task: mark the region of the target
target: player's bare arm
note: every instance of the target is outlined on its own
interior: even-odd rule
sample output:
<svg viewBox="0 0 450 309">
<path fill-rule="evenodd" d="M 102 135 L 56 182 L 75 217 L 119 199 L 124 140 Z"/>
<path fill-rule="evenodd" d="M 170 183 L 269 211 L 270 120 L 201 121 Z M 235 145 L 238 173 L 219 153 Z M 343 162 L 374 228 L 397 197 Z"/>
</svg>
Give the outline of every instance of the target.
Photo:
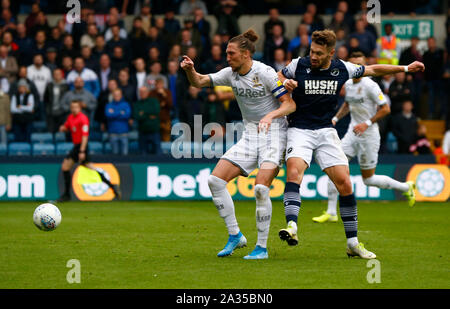
<svg viewBox="0 0 450 309">
<path fill-rule="evenodd" d="M 259 130 L 263 132 L 267 132 L 273 120 L 274 119 L 278 118 L 283 117 L 292 113 L 295 112 L 296 108 L 296 104 L 288 93 L 279 98 L 281 104 L 279 108 L 269 113 L 260 120 L 259 125 Z"/>
<path fill-rule="evenodd" d="M 335 116 L 333 117 L 332 122 L 333 126 L 335 126 L 338 121 L 344 117 L 350 112 L 349 107 L 349 106 L 348 102 L 344 102 L 339 109 Z"/>
<path fill-rule="evenodd" d="M 377 111 L 377 113 L 371 118 L 369 123 L 365 122 L 361 123 L 358 124 L 354 126 L 353 131 L 356 135 L 360 135 L 364 133 L 368 128 L 370 123 L 374 123 L 388 115 L 390 112 L 390 108 L 388 104 L 383 104 Z"/>
<path fill-rule="evenodd" d="M 79 161 L 82 162 L 85 160 L 86 156 L 86 150 L 88 142 L 88 136 L 82 136 L 82 139 L 80 147 L 79 157 Z"/>
<path fill-rule="evenodd" d="M 414 62 L 406 66 L 400 65 L 395 65 L 377 64 L 365 66 L 365 70 L 363 76 L 380 76 L 389 74 L 393 74 L 403 72 L 409 72 L 413 73 L 418 72 L 422 72 L 426 69 L 423 63 L 418 61 L 414 61 Z"/>
<path fill-rule="evenodd" d="M 185 70 L 187 77 L 191 85 L 198 88 L 208 87 L 212 84 L 208 75 L 199 74 L 195 69 L 194 66 L 194 62 L 187 56 L 183 56 L 183 60 L 181 61 L 180 65 L 183 70 Z"/>
<path fill-rule="evenodd" d="M 298 85 L 298 82 L 292 79 L 287 79 L 280 70 L 277 74 L 280 80 L 283 84 L 288 92 L 292 92 Z"/>
</svg>

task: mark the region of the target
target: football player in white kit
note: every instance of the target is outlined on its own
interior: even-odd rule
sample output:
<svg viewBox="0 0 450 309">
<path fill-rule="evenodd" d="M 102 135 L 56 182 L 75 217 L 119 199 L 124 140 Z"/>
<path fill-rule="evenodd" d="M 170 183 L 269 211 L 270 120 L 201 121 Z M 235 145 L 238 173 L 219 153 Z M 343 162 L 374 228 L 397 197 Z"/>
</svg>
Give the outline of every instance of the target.
<svg viewBox="0 0 450 309">
<path fill-rule="evenodd" d="M 193 61 L 186 55 L 180 65 L 186 71 L 190 84 L 195 87 L 206 87 L 222 85 L 231 87 L 238 103 L 243 117 L 245 129 L 240 140 L 223 155 L 209 177 L 208 184 L 212 194 L 212 199 L 220 215 L 224 219 L 229 235 L 229 239 L 223 250 L 218 253 L 219 258 L 233 254 L 234 249 L 245 247 L 247 240 L 240 230 L 236 219 L 234 205 L 230 194 L 227 189 L 227 183 L 239 175 L 248 176 L 255 168 L 259 168 L 255 181 L 256 221 L 258 236 L 256 247 L 245 259 L 268 259 L 267 242 L 272 212 L 272 206 L 269 194 L 270 186 L 284 160 L 284 153 L 286 145 L 287 124 L 286 115 L 295 111 L 295 103 L 279 79 L 276 72 L 270 67 L 251 58 L 255 50 L 254 42 L 259 38 L 255 32 L 251 29 L 233 38 L 229 42 L 226 50 L 229 67 L 223 69 L 216 73 L 205 75 L 200 74 L 195 71 Z"/>
<path fill-rule="evenodd" d="M 380 145 L 380 133 L 376 122 L 390 113 L 390 107 L 378 84 L 368 77 L 361 77 L 348 80 L 344 85 L 346 94 L 344 103 L 331 121 L 334 125 L 350 112 L 351 118 L 351 122 L 347 132 L 342 140 L 342 148 L 349 161 L 356 156 L 358 159 L 364 184 L 384 189 L 393 189 L 401 191 L 406 197 L 410 206 L 414 205 L 415 201 L 414 186 L 414 182 L 400 182 L 384 175 L 375 175 L 375 171 L 378 160 L 378 153 Z M 331 222 L 338 222 L 336 210 L 337 206 L 338 192 L 333 182 L 329 179 L 328 186 L 328 209 L 321 216 L 315 217 L 311 220 L 318 223 Z M 365 64 L 365 57 L 363 53 L 359 52 L 353 52 L 349 58 L 349 62 L 364 66 Z"/>
</svg>

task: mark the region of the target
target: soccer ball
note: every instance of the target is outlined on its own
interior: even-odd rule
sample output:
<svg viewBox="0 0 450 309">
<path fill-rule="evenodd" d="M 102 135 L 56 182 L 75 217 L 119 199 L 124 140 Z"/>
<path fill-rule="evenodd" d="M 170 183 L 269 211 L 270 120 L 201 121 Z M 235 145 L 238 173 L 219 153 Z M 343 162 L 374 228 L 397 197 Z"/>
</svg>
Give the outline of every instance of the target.
<svg viewBox="0 0 450 309">
<path fill-rule="evenodd" d="M 47 231 L 51 231 L 57 228 L 60 223 L 62 218 L 61 214 L 59 210 L 55 205 L 49 203 L 45 203 L 38 206 L 35 210 L 33 215 L 33 219 L 34 223 L 40 230 Z"/>
</svg>

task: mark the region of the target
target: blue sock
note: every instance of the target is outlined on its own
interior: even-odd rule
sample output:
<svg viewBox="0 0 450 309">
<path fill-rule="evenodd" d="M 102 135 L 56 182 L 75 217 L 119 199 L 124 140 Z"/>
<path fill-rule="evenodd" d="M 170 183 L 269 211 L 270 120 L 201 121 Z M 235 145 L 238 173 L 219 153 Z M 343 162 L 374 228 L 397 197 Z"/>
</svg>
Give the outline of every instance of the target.
<svg viewBox="0 0 450 309">
<path fill-rule="evenodd" d="M 300 186 L 293 182 L 287 182 L 285 187 L 284 196 L 284 206 L 285 210 L 286 222 L 293 221 L 297 223 L 299 211 L 300 209 L 301 203 L 300 192 L 299 194 Z"/>
<path fill-rule="evenodd" d="M 357 206 L 355 197 L 353 193 L 346 196 L 339 196 L 340 215 L 342 220 L 344 224 L 345 233 L 347 238 L 357 237 L 357 227 L 358 223 L 357 216 Z"/>
</svg>

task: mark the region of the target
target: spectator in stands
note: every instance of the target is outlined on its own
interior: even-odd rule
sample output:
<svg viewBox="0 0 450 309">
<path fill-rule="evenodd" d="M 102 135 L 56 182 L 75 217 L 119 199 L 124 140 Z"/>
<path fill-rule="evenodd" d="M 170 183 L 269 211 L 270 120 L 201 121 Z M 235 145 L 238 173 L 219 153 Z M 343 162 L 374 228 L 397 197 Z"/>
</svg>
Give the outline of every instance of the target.
<svg viewBox="0 0 450 309">
<path fill-rule="evenodd" d="M 106 46 L 106 42 L 103 35 L 100 34 L 96 36 L 95 42 L 95 46 L 93 50 L 93 55 L 96 59 L 100 60 L 100 58 L 103 54 L 107 53 Z"/>
<path fill-rule="evenodd" d="M 74 89 L 74 82 L 77 77 L 81 77 L 84 83 L 85 89 L 89 91 L 96 98 L 98 98 L 100 91 L 100 85 L 97 74 L 91 69 L 85 67 L 84 59 L 81 57 L 76 57 L 74 63 L 74 68 L 67 76 L 66 80 L 69 85 L 70 89 Z"/>
<path fill-rule="evenodd" d="M 285 50 L 282 49 L 282 48 L 278 48 L 274 50 L 274 61 L 269 64 L 274 68 L 274 69 L 276 72 L 280 71 L 285 67 L 286 67 L 288 63 L 287 62 Z"/>
<path fill-rule="evenodd" d="M 116 89 L 113 93 L 113 101 L 105 106 L 105 115 L 107 120 L 107 124 L 110 144 L 111 144 L 112 152 L 114 154 L 128 155 L 128 138 L 129 126 L 128 122 L 131 116 L 131 109 L 129 103 L 125 101 L 122 95 L 122 91 L 120 89 Z"/>
<path fill-rule="evenodd" d="M 174 42 L 181 28 L 179 21 L 175 18 L 174 10 L 171 6 L 166 9 L 164 20 L 164 27 L 169 35 L 171 43 L 172 42 Z"/>
<path fill-rule="evenodd" d="M 294 50 L 302 45 L 304 46 L 306 45 L 301 43 L 302 39 L 305 35 L 308 37 L 308 43 L 307 45 L 309 50 L 309 46 L 311 42 L 310 37 L 308 33 L 308 29 L 307 25 L 303 24 L 300 24 L 297 29 L 297 36 L 292 39 L 289 44 L 288 49 L 287 58 L 290 60 L 294 58 L 296 58 Z"/>
<path fill-rule="evenodd" d="M 146 61 L 150 67 L 153 63 L 157 62 L 161 62 L 162 60 L 160 56 L 160 52 L 158 48 L 159 47 L 153 46 L 148 51 L 148 59 L 146 59 Z"/>
<path fill-rule="evenodd" d="M 92 56 L 92 50 L 89 46 L 85 45 L 86 46 L 81 46 L 81 57 L 83 58 L 86 68 L 88 68 L 94 71 L 98 65 L 98 61 Z"/>
<path fill-rule="evenodd" d="M 151 7 L 150 4 L 146 3 L 145 3 L 141 6 L 140 15 L 137 17 L 140 17 L 142 22 L 142 26 L 146 34 L 148 34 L 149 28 L 154 25 L 155 25 L 156 21 L 154 16 L 151 11 Z"/>
<path fill-rule="evenodd" d="M 208 15 L 208 11 L 206 6 L 204 2 L 201 0 L 183 0 L 180 6 L 179 10 L 179 14 L 182 15 L 193 15 L 196 8 L 197 9 L 201 9 L 204 15 Z"/>
<path fill-rule="evenodd" d="M 269 11 L 269 18 L 264 24 L 264 30 L 265 38 L 269 38 L 272 34 L 272 27 L 275 25 L 279 25 L 282 29 L 282 33 L 284 36 L 286 28 L 284 21 L 280 19 L 280 14 L 278 9 L 276 8 L 270 8 Z"/>
<path fill-rule="evenodd" d="M 120 34 L 121 29 L 118 24 L 116 24 L 111 27 L 111 33 L 112 37 L 108 41 L 108 39 L 105 33 L 105 37 L 106 41 L 107 42 L 105 47 L 108 54 L 112 57 L 114 51 L 114 47 L 119 46 L 121 47 L 124 52 L 124 56 L 128 61 L 131 57 L 130 44 L 128 39 L 122 37 Z"/>
<path fill-rule="evenodd" d="M 284 37 L 282 33 L 282 29 L 280 25 L 274 25 L 272 28 L 272 35 L 265 40 L 264 45 L 264 62 L 267 63 L 272 63 L 274 60 L 274 50 L 280 48 L 283 49 L 286 53 L 289 45 L 289 40 L 285 37 Z"/>
<path fill-rule="evenodd" d="M 98 34 L 98 29 L 95 23 L 91 23 L 93 24 L 89 24 L 87 28 L 87 33 L 83 34 L 83 35 L 80 40 L 80 45 L 83 46 L 88 46 L 93 49 L 94 48 L 96 44 L 95 45 L 96 38 Z"/>
<path fill-rule="evenodd" d="M 433 153 L 436 159 L 437 164 L 450 165 L 450 156 L 446 155 L 443 150 L 441 141 L 439 140 L 434 140 L 434 148 Z"/>
<path fill-rule="evenodd" d="M 95 96 L 88 90 L 85 87 L 83 78 L 79 76 L 76 76 L 73 85 L 74 89 L 67 92 L 65 94 L 62 98 L 62 106 L 65 108 L 69 107 L 71 102 L 75 100 L 76 101 L 81 101 L 81 105 L 84 112 L 89 118 L 91 122 L 92 121 L 97 104 L 97 100 Z"/>
<path fill-rule="evenodd" d="M 300 45 L 294 48 L 289 52 L 287 54 L 288 59 L 294 59 L 298 57 L 305 57 L 309 55 L 310 49 L 310 39 L 308 35 L 307 34 L 303 34 L 300 39 Z"/>
<path fill-rule="evenodd" d="M 120 38 L 125 39 L 127 38 L 127 33 L 123 26 L 124 26 L 123 20 L 121 20 L 116 7 L 111 7 L 108 16 L 107 22 L 106 29 L 104 33 L 105 40 L 108 42 L 109 41 L 117 34 Z"/>
<path fill-rule="evenodd" d="M 74 45 L 74 41 L 72 35 L 68 34 L 66 34 L 63 39 L 63 45 L 60 52 L 60 57 L 69 56 L 73 59 L 74 59 L 80 55 L 79 50 Z"/>
<path fill-rule="evenodd" d="M 156 28 L 163 41 L 167 43 L 167 46 L 172 46 L 174 43 L 175 45 L 175 36 L 172 37 L 172 36 L 169 32 L 165 27 L 165 23 L 164 18 L 160 17 L 155 19 L 155 23 L 154 25 Z M 145 31 L 148 33 L 150 28 L 149 26 L 148 29 Z"/>
<path fill-rule="evenodd" d="M 336 11 L 333 16 L 331 23 L 328 25 L 328 29 L 332 30 L 337 34 L 338 31 L 341 30 L 344 32 L 344 37 L 348 37 L 347 36 L 350 32 L 350 28 L 348 24 L 344 22 L 344 13 L 341 11 Z"/>
<path fill-rule="evenodd" d="M 140 57 L 145 57 L 148 41 L 148 37 L 149 27 L 145 31 L 142 19 L 140 16 L 134 18 L 132 28 L 128 35 L 130 41 L 131 55 L 133 60 Z"/>
<path fill-rule="evenodd" d="M 188 86 L 186 90 L 186 101 L 185 105 L 189 107 L 189 113 L 186 112 L 183 121 L 181 121 L 181 116 L 179 121 L 188 124 L 193 131 L 194 127 L 194 115 L 202 115 L 205 109 L 206 100 L 205 102 L 204 93 L 201 88 L 197 88 L 192 86 Z M 202 118 L 202 129 L 206 124 L 206 119 Z"/>
<path fill-rule="evenodd" d="M 181 47 L 179 44 L 175 44 L 171 47 L 168 58 L 170 60 L 175 60 L 179 62 L 182 60 Z"/>
<path fill-rule="evenodd" d="M 124 68 L 119 71 L 118 79 L 118 83 L 119 87 L 122 91 L 122 93 L 124 100 L 128 102 L 132 102 L 136 101 L 136 90 L 134 86 L 131 82 L 128 68 Z"/>
<path fill-rule="evenodd" d="M 168 85 L 167 77 L 162 74 L 161 75 L 162 67 L 160 62 L 155 62 L 150 65 L 150 72 L 147 77 L 146 80 L 146 86 L 150 89 L 148 90 L 152 90 L 155 88 L 156 80 L 160 78 L 163 82 L 163 88 L 167 89 Z"/>
<path fill-rule="evenodd" d="M 25 25 L 23 23 L 19 23 L 17 26 L 16 31 L 16 36 L 14 40 L 14 42 L 18 45 L 19 49 L 18 48 L 19 55 L 17 60 L 19 65 L 27 65 L 31 64 L 32 60 L 33 48 L 34 42 L 32 38 L 28 36 L 27 37 L 26 29 Z"/>
<path fill-rule="evenodd" d="M 239 17 L 243 14 L 242 8 L 238 2 L 234 0 L 220 0 L 218 4 L 214 8 L 213 13 L 217 20 L 218 26 L 217 33 L 228 33 L 232 37 L 239 35 L 241 33 L 238 21 Z"/>
<path fill-rule="evenodd" d="M 443 152 L 445 155 L 450 156 L 450 124 L 447 124 L 447 130 L 445 133 L 442 144 Z"/>
<path fill-rule="evenodd" d="M 117 72 L 112 69 L 111 65 L 110 58 L 107 54 L 103 54 L 100 58 L 99 64 L 99 68 L 97 69 L 96 73 L 99 79 L 100 87 L 100 91 L 105 91 L 108 87 L 108 80 L 117 78 Z"/>
<path fill-rule="evenodd" d="M 204 18 L 204 13 L 202 9 L 198 8 L 197 7 L 194 11 L 193 28 L 197 30 L 200 35 L 202 50 L 201 58 L 206 60 L 209 56 L 209 50 L 211 45 L 210 38 L 210 31 L 211 27 L 209 22 Z"/>
<path fill-rule="evenodd" d="M 322 19 L 317 13 L 317 8 L 316 4 L 312 3 L 310 3 L 307 5 L 306 12 L 310 14 L 312 14 L 311 15 L 313 19 L 312 25 L 313 29 L 319 30 L 323 30 L 324 28 L 324 23 Z"/>
<path fill-rule="evenodd" d="M 43 102 L 45 89 L 48 83 L 52 81 L 52 75 L 50 69 L 44 65 L 44 57 L 40 54 L 36 54 L 33 58 L 33 64 L 27 68 L 27 78 L 32 81 L 35 85 L 39 95 L 39 102 L 35 102 L 35 104 L 40 106 Z M 42 109 L 43 114 L 44 113 L 44 109 Z"/>
<path fill-rule="evenodd" d="M 419 154 L 431 154 L 430 141 L 427 139 L 426 134 L 426 126 L 423 124 L 419 124 L 417 128 L 417 131 L 414 140 L 414 142 L 410 145 L 409 150 L 410 153 Z"/>
<path fill-rule="evenodd" d="M 167 76 L 168 84 L 168 88 L 172 95 L 173 110 L 172 117 L 178 119 L 182 122 L 189 123 L 192 121 L 191 110 L 191 106 L 185 102 L 186 93 L 187 93 L 188 82 L 184 74 L 179 72 L 179 63 L 172 60 L 168 62 L 168 72 Z"/>
<path fill-rule="evenodd" d="M 44 31 L 40 30 L 42 31 L 37 31 L 34 38 L 35 38 L 34 43 L 32 49 L 32 53 L 31 53 L 33 56 L 37 54 L 39 54 L 44 55 L 47 47 L 46 37 L 45 31 Z M 30 59 L 29 62 L 32 62 L 32 59 Z"/>
<path fill-rule="evenodd" d="M 130 81 L 136 91 L 136 95 L 138 100 L 141 99 L 140 96 L 140 90 L 139 90 L 141 87 L 146 85 L 146 81 L 147 73 L 145 69 L 146 67 L 145 60 L 142 58 L 138 58 L 134 60 L 134 72 L 131 74 Z"/>
<path fill-rule="evenodd" d="M 351 33 L 350 36 L 350 40 L 351 38 L 355 38 L 358 40 L 359 44 L 358 48 L 364 53 L 366 57 L 371 55 L 375 55 L 376 51 L 376 39 L 373 34 L 369 31 L 367 31 L 365 27 L 364 22 L 362 19 L 358 19 L 355 23 L 355 32 Z"/>
<path fill-rule="evenodd" d="M 353 26 L 354 20 L 353 16 L 349 10 L 348 4 L 347 1 L 339 1 L 336 11 L 340 11 L 343 12 L 344 16 L 344 21 L 350 28 L 350 30 Z"/>
<path fill-rule="evenodd" d="M 394 135 L 397 139 L 398 145 L 398 153 L 404 154 L 406 153 L 410 153 L 409 150 L 415 139 L 416 132 L 418 124 L 416 117 L 412 111 L 413 105 L 411 100 L 407 100 L 403 102 L 402 113 L 392 116 L 392 131 Z"/>
<path fill-rule="evenodd" d="M 155 82 L 155 88 L 149 92 L 149 97 L 157 98 L 160 103 L 160 124 L 161 140 L 165 142 L 169 142 L 171 137 L 171 117 L 173 104 L 172 101 L 172 95 L 170 91 L 164 85 L 164 79 L 158 78 Z"/>
<path fill-rule="evenodd" d="M 58 54 L 56 48 L 52 47 L 48 47 L 50 48 L 47 48 L 45 59 L 45 66 L 49 68 L 51 72 L 52 72 L 59 67 L 57 60 L 58 58 Z"/>
<path fill-rule="evenodd" d="M 9 30 L 14 30 L 15 28 L 16 20 L 12 13 L 9 9 L 5 8 L 4 7 L 1 11 L 0 23 L 0 27 L 3 28 L 4 31 Z"/>
<path fill-rule="evenodd" d="M 444 51 L 436 46 L 436 41 L 434 37 L 430 37 L 427 41 L 428 45 L 428 49 L 423 56 L 423 62 L 426 68 L 427 68 L 424 73 L 428 91 L 428 104 L 429 112 L 428 116 L 431 120 L 436 116 L 440 117 L 446 115 L 447 109 L 446 95 L 443 90 L 442 78 L 444 71 Z M 437 102 L 438 108 L 435 108 L 435 101 Z"/>
<path fill-rule="evenodd" d="M 144 86 L 139 88 L 139 94 L 140 100 L 133 104 L 133 118 L 138 122 L 139 142 L 139 149 L 142 155 L 149 153 L 149 145 L 151 145 L 151 153 L 158 154 L 161 152 L 160 141 L 161 141 L 160 124 L 160 120 L 159 116 L 160 112 L 160 103 L 156 97 L 149 97 L 149 91 L 147 87 Z"/>
<path fill-rule="evenodd" d="M 1 90 L 0 91 L 0 144 L 6 145 L 7 143 L 7 132 L 11 130 L 12 123 L 11 110 L 10 112 L 11 107 L 11 104 L 10 99 L 8 94 Z"/>
<path fill-rule="evenodd" d="M 17 87 L 17 91 L 11 97 L 11 109 L 13 129 L 15 141 L 20 142 L 30 142 L 31 133 L 32 129 L 32 123 L 34 116 L 34 97 L 29 90 L 27 81 L 24 79 L 19 79 Z"/>
<path fill-rule="evenodd" d="M 117 72 L 124 68 L 128 68 L 129 62 L 125 56 L 125 52 L 123 50 L 121 46 L 115 46 L 113 50 L 113 53 L 111 57 L 111 66 L 113 70 Z"/>
<path fill-rule="evenodd" d="M 70 90 L 64 78 L 62 70 L 57 68 L 53 72 L 53 80 L 47 84 L 45 89 L 44 96 L 45 111 L 47 116 L 46 118 L 48 130 L 53 133 L 58 131 L 59 127 L 63 124 L 69 112 L 69 106 L 62 104 L 62 99 L 66 92 Z"/>
<path fill-rule="evenodd" d="M 14 38 L 12 32 L 10 31 L 4 31 L 2 37 L 2 44 L 6 46 L 8 51 L 8 55 L 11 56 L 12 56 L 17 60 L 19 56 L 19 46 L 14 42 Z"/>
<path fill-rule="evenodd" d="M 201 64 L 201 72 L 204 74 L 208 74 L 217 72 L 224 68 L 228 66 L 228 65 L 222 54 L 222 50 L 220 45 L 214 44 L 211 48 L 211 57 L 208 58 L 205 62 Z"/>
<path fill-rule="evenodd" d="M 12 56 L 8 56 L 8 50 L 6 46 L 2 44 L 0 47 L 0 90 L 5 93 L 9 92 L 10 85 L 16 81 L 16 75 L 18 71 L 18 67 L 16 59 Z"/>
<path fill-rule="evenodd" d="M 31 11 L 29 15 L 27 17 L 25 21 L 25 23 L 27 30 L 27 35 L 32 35 L 33 31 L 33 27 L 36 25 L 36 21 L 38 13 L 40 12 L 40 8 L 38 3 L 34 3 L 31 7 Z"/>
<path fill-rule="evenodd" d="M 40 11 L 37 15 L 36 18 L 36 22 L 32 29 L 31 28 L 30 35 L 32 36 L 38 31 L 44 31 L 47 36 L 49 36 L 51 31 L 51 29 L 49 25 L 48 24 L 47 19 L 44 13 L 45 12 Z"/>
<path fill-rule="evenodd" d="M 179 37 L 177 41 L 177 44 L 179 44 L 181 48 L 181 52 L 182 54 L 186 54 L 188 48 L 192 46 L 196 47 L 197 49 L 201 48 L 201 42 L 199 34 L 196 38 L 192 38 L 192 32 L 188 29 L 184 28 L 181 32 Z"/>
<path fill-rule="evenodd" d="M 405 72 L 395 73 L 395 79 L 390 85 L 388 94 L 391 101 L 391 114 L 394 115 L 401 112 L 403 103 L 406 100 L 412 100 L 412 87 L 411 83 L 407 81 Z"/>
<path fill-rule="evenodd" d="M 28 80 L 27 67 L 25 66 L 20 66 L 19 69 L 16 81 L 10 85 L 9 93 L 10 97 L 11 97 L 18 92 L 18 82 L 20 79 L 24 79 L 27 83 L 29 92 L 33 95 L 34 112 L 35 111 L 36 112 L 39 107 L 40 106 L 36 106 L 35 102 L 39 102 L 39 94 L 35 85 L 34 82 L 29 79 Z M 33 115 L 36 115 L 36 118 L 39 118 L 36 114 L 35 112 Z"/>
<path fill-rule="evenodd" d="M 411 37 L 411 45 L 401 53 L 399 64 L 402 65 L 406 65 L 415 61 L 423 62 L 423 58 L 420 52 L 417 47 L 419 41 L 418 37 Z M 418 72 L 414 73 L 410 73 L 412 76 L 412 93 L 414 106 L 417 111 L 418 109 L 421 95 L 422 95 L 424 72 Z"/>
<path fill-rule="evenodd" d="M 94 120 L 101 124 L 101 131 L 106 131 L 106 123 L 105 110 L 105 106 L 113 100 L 113 98 L 112 94 L 114 90 L 119 89 L 118 83 L 116 79 L 112 79 L 108 80 L 107 88 L 101 92 L 100 96 L 99 97 L 97 106 L 94 117 Z"/>
</svg>

